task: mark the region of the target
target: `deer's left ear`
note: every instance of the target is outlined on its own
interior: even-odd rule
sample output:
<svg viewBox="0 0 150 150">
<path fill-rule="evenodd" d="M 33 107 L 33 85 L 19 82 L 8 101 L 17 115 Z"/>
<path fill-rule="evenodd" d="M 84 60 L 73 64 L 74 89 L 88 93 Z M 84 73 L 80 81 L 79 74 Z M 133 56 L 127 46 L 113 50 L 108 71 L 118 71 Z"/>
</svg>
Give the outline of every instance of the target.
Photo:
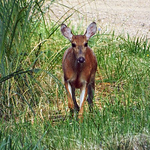
<svg viewBox="0 0 150 150">
<path fill-rule="evenodd" d="M 87 29 L 84 35 L 86 36 L 87 40 L 88 40 L 96 33 L 97 29 L 96 23 L 94 22 L 90 24 Z"/>
</svg>

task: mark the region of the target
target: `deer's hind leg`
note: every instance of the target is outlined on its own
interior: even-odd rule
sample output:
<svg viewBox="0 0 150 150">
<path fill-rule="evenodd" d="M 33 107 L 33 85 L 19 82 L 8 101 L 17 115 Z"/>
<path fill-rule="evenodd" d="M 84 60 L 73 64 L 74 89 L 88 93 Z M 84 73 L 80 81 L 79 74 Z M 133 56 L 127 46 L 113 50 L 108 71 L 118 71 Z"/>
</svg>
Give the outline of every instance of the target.
<svg viewBox="0 0 150 150">
<path fill-rule="evenodd" d="M 76 88 L 72 87 L 72 97 L 74 104 L 74 108 L 76 112 L 79 112 L 79 107 L 76 101 L 75 93 L 75 89 Z"/>
<path fill-rule="evenodd" d="M 88 95 L 87 100 L 89 105 L 89 109 L 91 113 L 93 110 L 93 100 L 95 88 L 95 82 L 94 81 L 88 85 Z"/>
</svg>

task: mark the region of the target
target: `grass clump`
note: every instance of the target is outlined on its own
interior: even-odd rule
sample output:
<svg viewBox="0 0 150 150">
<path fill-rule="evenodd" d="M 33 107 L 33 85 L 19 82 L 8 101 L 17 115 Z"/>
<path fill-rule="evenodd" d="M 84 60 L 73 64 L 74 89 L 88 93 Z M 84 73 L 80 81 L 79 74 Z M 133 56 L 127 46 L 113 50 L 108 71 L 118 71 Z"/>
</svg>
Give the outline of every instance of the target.
<svg viewBox="0 0 150 150">
<path fill-rule="evenodd" d="M 15 114 L 17 118 L 19 115 L 24 116 L 31 114 L 28 116 L 34 116 L 36 111 L 41 107 L 41 103 L 44 98 L 47 102 L 49 108 L 49 103 L 55 102 L 51 99 L 53 99 L 56 92 L 58 93 L 57 98 L 60 96 L 60 91 L 62 91 L 63 87 L 61 83 L 55 75 L 54 70 L 60 62 L 59 59 L 61 58 L 62 52 L 57 50 L 52 51 L 53 47 L 55 47 L 56 43 L 59 43 L 58 40 L 52 38 L 59 25 L 56 25 L 52 22 L 49 27 L 49 32 L 46 25 L 43 7 L 44 1 L 38 1 L 14 0 L 12 1 L 1 1 L 0 8 L 0 28 L 1 26 L 0 47 L 1 51 L 0 56 L 0 91 L 1 89 L 0 96 L 1 100 L 0 105 L 1 106 L 0 115 L 2 118 L 11 119 L 11 114 Z M 50 87 L 54 86 L 55 88 Z"/>
</svg>

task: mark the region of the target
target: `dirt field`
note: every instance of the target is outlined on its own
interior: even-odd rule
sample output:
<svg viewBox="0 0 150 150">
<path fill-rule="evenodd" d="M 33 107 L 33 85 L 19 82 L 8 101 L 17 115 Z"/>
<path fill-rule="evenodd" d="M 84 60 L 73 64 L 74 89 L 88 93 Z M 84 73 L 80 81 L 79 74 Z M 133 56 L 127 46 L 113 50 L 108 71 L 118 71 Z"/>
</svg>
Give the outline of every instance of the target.
<svg viewBox="0 0 150 150">
<path fill-rule="evenodd" d="M 138 36 L 147 37 L 150 41 L 150 0 L 58 0 L 50 6 L 50 11 L 48 12 L 50 16 L 53 20 L 58 21 L 59 18 L 61 23 L 66 17 L 73 13 L 74 13 L 69 19 L 67 22 L 70 22 L 75 25 L 82 22 L 87 26 L 90 22 L 94 21 L 97 22 L 98 27 L 101 29 L 101 32 L 108 32 L 114 30 L 117 34 L 124 33 L 128 33 L 132 36 Z M 49 3 L 51 2 L 47 2 L 47 6 Z"/>
</svg>

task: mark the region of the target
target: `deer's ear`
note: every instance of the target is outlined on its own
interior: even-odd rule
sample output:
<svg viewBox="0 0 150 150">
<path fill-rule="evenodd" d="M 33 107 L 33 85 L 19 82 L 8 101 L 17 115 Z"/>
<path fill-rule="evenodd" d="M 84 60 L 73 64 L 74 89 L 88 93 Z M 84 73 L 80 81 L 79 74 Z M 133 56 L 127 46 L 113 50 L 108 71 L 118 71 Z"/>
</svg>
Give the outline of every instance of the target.
<svg viewBox="0 0 150 150">
<path fill-rule="evenodd" d="M 97 29 L 96 23 L 94 22 L 90 24 L 87 29 L 85 33 L 85 35 L 88 41 L 90 38 L 91 37 L 96 33 Z"/>
<path fill-rule="evenodd" d="M 61 27 L 61 32 L 65 37 L 71 41 L 72 39 L 73 34 L 72 33 L 70 28 L 69 28 L 64 24 L 62 24 Z"/>
</svg>

